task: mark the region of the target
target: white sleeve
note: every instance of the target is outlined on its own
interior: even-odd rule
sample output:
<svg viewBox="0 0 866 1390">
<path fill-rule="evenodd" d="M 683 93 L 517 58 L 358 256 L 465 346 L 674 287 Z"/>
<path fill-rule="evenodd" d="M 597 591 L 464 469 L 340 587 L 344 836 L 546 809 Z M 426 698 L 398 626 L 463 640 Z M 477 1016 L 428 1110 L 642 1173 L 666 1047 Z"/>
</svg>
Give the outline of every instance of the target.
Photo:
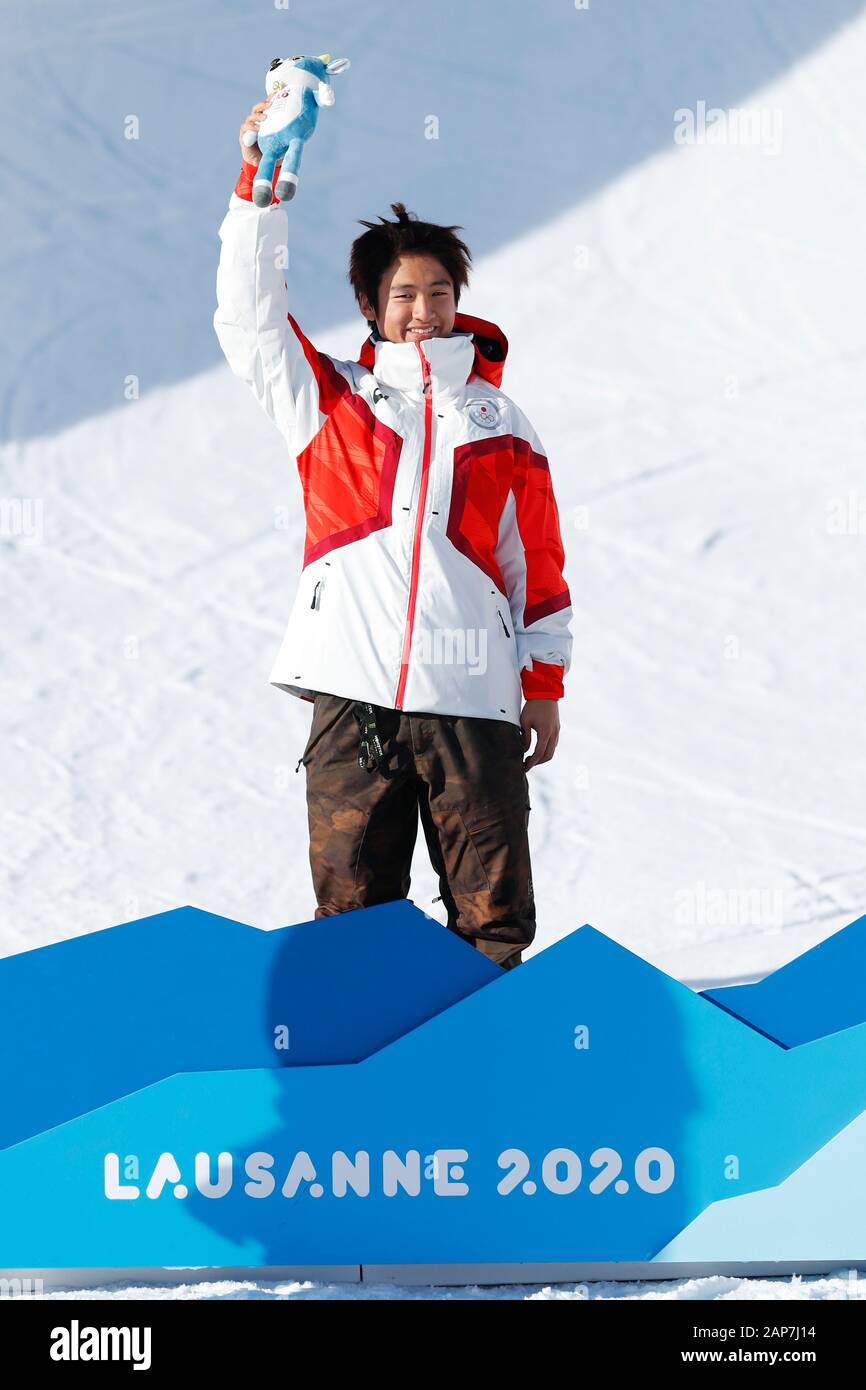
<svg viewBox="0 0 866 1390">
<path fill-rule="evenodd" d="M 557 688 L 571 664 L 573 640 L 570 627 L 573 614 L 569 590 L 564 577 L 564 556 L 559 517 L 548 461 L 540 439 L 525 415 L 513 406 L 512 434 L 515 465 L 513 480 L 501 516 L 495 556 L 506 583 L 521 672 L 536 669 L 538 680 L 549 677 L 551 688 Z M 563 668 L 559 674 L 542 669 L 551 665 Z"/>
<path fill-rule="evenodd" d="M 317 433 L 330 409 L 323 403 L 334 396 L 335 371 L 342 366 L 315 349 L 289 314 L 286 275 L 288 256 L 288 217 L 281 204 L 262 209 L 233 193 L 219 232 L 221 248 L 217 277 L 217 305 L 213 326 L 232 372 L 246 382 L 297 455 Z"/>
</svg>

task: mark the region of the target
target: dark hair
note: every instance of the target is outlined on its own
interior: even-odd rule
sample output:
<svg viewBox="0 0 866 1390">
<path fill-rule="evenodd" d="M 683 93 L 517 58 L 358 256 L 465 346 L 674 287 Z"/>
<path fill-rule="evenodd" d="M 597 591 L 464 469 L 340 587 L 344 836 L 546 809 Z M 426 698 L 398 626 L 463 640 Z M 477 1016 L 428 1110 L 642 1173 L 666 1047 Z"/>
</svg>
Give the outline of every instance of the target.
<svg viewBox="0 0 866 1390">
<path fill-rule="evenodd" d="M 454 234 L 462 226 L 443 226 L 419 220 L 414 213 L 409 213 L 402 202 L 389 205 L 396 215 L 397 221 L 388 221 L 380 215 L 379 223 L 358 219 L 360 224 L 370 229 L 352 243 L 348 276 L 357 300 L 363 292 L 375 310 L 378 306 L 379 287 L 383 274 L 400 254 L 410 252 L 429 254 L 439 260 L 448 272 L 454 289 L 455 305 L 459 303 L 460 289 L 468 285 L 471 256 L 468 246 Z"/>
</svg>

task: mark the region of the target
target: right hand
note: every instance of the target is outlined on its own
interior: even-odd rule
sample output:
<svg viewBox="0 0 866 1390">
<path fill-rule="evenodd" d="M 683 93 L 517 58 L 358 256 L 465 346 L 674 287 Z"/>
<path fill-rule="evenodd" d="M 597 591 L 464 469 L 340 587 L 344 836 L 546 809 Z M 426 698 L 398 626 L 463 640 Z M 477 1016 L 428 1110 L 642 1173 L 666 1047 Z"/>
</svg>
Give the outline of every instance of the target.
<svg viewBox="0 0 866 1390">
<path fill-rule="evenodd" d="M 240 127 L 239 139 L 243 160 L 255 167 L 260 163 L 262 154 L 258 144 L 248 146 L 243 143 L 243 135 L 249 130 L 256 134 L 266 114 L 272 98 L 268 98 L 255 104 L 249 114 Z"/>
</svg>

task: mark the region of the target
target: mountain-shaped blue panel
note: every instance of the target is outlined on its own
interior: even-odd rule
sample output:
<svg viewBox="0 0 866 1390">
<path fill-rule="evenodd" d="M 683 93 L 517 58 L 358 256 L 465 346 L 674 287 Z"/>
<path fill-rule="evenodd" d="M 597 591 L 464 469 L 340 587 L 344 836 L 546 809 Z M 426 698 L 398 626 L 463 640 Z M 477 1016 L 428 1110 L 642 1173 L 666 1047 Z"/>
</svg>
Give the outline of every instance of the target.
<svg viewBox="0 0 866 1390">
<path fill-rule="evenodd" d="M 866 1171 L 866 1112 L 862 1113 L 778 1186 L 713 1203 L 655 1256 L 657 1262 L 695 1262 L 727 1264 L 772 1261 L 792 1263 L 802 1260 L 804 1251 L 819 1249 L 823 1260 L 862 1262 L 866 1246 L 866 1211 L 863 1176 Z"/>
<path fill-rule="evenodd" d="M 866 1109 L 866 1024 L 787 1050 L 586 925 L 356 1065 L 179 1074 L 0 1153 L 0 1267 L 644 1261 L 651 1259 L 715 1201 L 781 1183 Z M 819 1229 L 798 1258 L 819 1260 L 826 1254 Z M 759 1241 L 742 1258 L 774 1258 Z M 860 1173 L 850 1174 L 849 1191 L 859 1195 Z"/>
<path fill-rule="evenodd" d="M 266 932 L 188 906 L 0 959 L 0 1011 L 7 1045 L 0 1050 L 0 1149 L 180 1071 L 288 1066 L 358 1061 L 467 994 L 507 973 L 405 899 Z"/>
<path fill-rule="evenodd" d="M 704 996 L 786 1046 L 794 1046 L 866 1022 L 866 916 L 862 916 L 757 983 L 726 987 L 704 991 Z"/>
</svg>

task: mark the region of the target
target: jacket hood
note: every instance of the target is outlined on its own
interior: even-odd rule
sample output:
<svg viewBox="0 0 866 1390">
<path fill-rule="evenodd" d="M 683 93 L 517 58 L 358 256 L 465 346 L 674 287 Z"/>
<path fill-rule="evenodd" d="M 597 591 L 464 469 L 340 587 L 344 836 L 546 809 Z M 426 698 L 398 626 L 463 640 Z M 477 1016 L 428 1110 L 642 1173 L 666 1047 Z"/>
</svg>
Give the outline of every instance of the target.
<svg viewBox="0 0 866 1390">
<path fill-rule="evenodd" d="M 508 340 L 497 324 L 459 312 L 455 316 L 453 331 L 468 333 L 472 338 L 475 352 L 474 371 L 496 388 L 500 388 L 508 347 Z M 359 363 L 370 371 L 375 364 L 375 344 L 379 337 L 378 330 L 374 328 L 363 343 L 358 358 Z"/>
</svg>

